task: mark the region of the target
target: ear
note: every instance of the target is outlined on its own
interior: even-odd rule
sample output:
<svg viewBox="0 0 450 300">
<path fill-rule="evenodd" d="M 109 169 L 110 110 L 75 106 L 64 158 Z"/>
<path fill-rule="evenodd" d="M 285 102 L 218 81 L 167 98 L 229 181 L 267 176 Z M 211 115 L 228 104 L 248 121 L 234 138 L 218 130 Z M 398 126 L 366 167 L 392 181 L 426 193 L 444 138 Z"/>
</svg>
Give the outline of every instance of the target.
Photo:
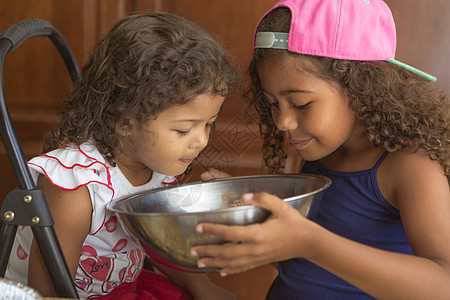
<svg viewBox="0 0 450 300">
<path fill-rule="evenodd" d="M 120 129 L 119 128 L 118 132 L 120 136 L 125 137 L 130 135 L 130 134 L 129 130 L 128 130 L 124 128 Z"/>
<path fill-rule="evenodd" d="M 131 135 L 132 131 L 132 129 L 134 126 L 135 120 L 127 120 L 122 122 L 118 125 L 116 130 L 119 135 L 123 137 L 125 137 Z"/>
</svg>

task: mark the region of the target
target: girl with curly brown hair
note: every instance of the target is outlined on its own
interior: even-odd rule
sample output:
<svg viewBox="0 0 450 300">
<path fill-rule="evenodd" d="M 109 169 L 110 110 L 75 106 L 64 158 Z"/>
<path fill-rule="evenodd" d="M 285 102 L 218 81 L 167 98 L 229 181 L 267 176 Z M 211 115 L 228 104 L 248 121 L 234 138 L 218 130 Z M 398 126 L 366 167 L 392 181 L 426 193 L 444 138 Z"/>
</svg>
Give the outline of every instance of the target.
<svg viewBox="0 0 450 300">
<path fill-rule="evenodd" d="M 206 275 L 183 272 L 152 262 L 167 277 L 143 269 L 146 250 L 122 226 L 117 217 L 105 208 L 111 201 L 138 192 L 163 186 L 175 182 L 208 143 L 210 132 L 227 94 L 237 81 L 237 74 L 220 46 L 208 33 L 191 21 L 177 14 L 154 13 L 127 17 L 117 22 L 96 48 L 81 72 L 80 79 L 66 105 L 59 127 L 52 131 L 45 141 L 43 154 L 31 160 L 29 166 L 38 186 L 42 187 L 55 223 L 54 227 L 78 293 L 81 298 L 107 295 L 111 299 L 126 295 L 127 299 L 233 299 L 231 294 L 210 282 Z M 36 245 L 32 240 L 30 228 L 18 232 L 7 276 L 30 285 L 47 297 L 55 294 Z"/>
<path fill-rule="evenodd" d="M 281 170 L 286 159 L 286 144 L 296 151 L 301 160 L 300 172 L 323 175 L 332 179 L 332 185 L 325 190 L 316 216 L 305 218 L 278 197 L 265 193 L 243 195 L 248 204 L 259 205 L 272 213 L 264 223 L 248 226 L 234 226 L 198 224 L 198 232 L 212 233 L 235 243 L 194 247 L 191 254 L 199 256 L 198 265 L 202 267 L 219 267 L 222 275 L 244 271 L 267 263 L 278 262 L 278 274 L 266 299 L 450 299 L 450 274 L 449 107 L 448 98 L 433 82 L 432 76 L 395 60 L 395 25 L 389 8 L 382 0 L 282 0 L 262 18 L 256 30 L 254 55 L 249 69 L 254 105 L 260 116 L 260 128 L 264 141 L 263 155 L 267 166 L 275 171 Z"/>
</svg>

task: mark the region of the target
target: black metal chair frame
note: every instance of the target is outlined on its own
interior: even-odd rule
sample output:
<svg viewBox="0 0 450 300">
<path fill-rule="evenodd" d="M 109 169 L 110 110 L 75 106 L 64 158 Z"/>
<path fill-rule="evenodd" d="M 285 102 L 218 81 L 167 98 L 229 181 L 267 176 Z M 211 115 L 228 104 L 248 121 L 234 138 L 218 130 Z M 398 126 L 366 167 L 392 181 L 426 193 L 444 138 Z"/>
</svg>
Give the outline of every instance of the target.
<svg viewBox="0 0 450 300">
<path fill-rule="evenodd" d="M 0 277 L 4 277 L 12 248 L 18 225 L 24 225 L 31 226 L 34 236 L 44 260 L 55 290 L 58 297 L 71 298 L 79 298 L 53 227 L 54 223 L 41 188 L 36 187 L 33 181 L 20 145 L 18 141 L 12 124 L 5 97 L 4 88 L 4 66 L 6 55 L 14 50 L 27 39 L 41 37 L 48 37 L 53 43 L 61 55 L 69 72 L 70 77 L 74 83 L 78 78 L 80 70 L 72 51 L 67 42 L 58 30 L 53 27 L 50 22 L 38 19 L 28 19 L 12 25 L 2 32 L 0 36 L 0 80 L 1 84 L 0 97 L 0 132 L 11 164 L 19 186 L 12 190 L 5 198 L 1 206 L 0 241 Z"/>
</svg>

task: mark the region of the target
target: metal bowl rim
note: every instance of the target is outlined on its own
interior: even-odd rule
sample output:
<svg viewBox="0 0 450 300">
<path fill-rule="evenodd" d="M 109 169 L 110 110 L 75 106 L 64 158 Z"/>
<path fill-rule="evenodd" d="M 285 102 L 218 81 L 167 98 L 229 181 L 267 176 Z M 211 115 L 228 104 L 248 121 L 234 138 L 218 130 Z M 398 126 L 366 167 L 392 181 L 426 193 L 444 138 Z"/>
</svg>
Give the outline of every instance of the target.
<svg viewBox="0 0 450 300">
<path fill-rule="evenodd" d="M 107 205 L 106 209 L 114 213 L 131 216 L 146 216 L 151 215 L 156 217 L 159 216 L 165 216 L 169 215 L 175 217 L 179 216 L 197 214 L 197 215 L 220 214 L 225 212 L 256 209 L 263 210 L 263 208 L 252 205 L 245 205 L 234 207 L 207 211 L 193 212 L 128 212 L 116 209 L 114 208 L 122 202 L 144 194 L 150 194 L 171 189 L 179 188 L 180 184 L 175 186 L 171 186 L 158 188 L 126 196 L 112 201 Z M 323 186 L 311 192 L 295 196 L 284 198 L 283 201 L 287 203 L 318 193 L 328 188 L 331 184 L 331 179 L 325 176 L 305 173 L 297 174 L 286 173 L 284 174 L 271 174 L 255 175 L 232 177 L 220 178 L 202 182 L 199 181 L 182 184 L 182 187 L 201 184 L 202 185 L 224 181 L 230 181 L 246 179 L 267 178 L 297 177 L 300 178 L 310 177 L 319 179 L 325 182 Z"/>
</svg>

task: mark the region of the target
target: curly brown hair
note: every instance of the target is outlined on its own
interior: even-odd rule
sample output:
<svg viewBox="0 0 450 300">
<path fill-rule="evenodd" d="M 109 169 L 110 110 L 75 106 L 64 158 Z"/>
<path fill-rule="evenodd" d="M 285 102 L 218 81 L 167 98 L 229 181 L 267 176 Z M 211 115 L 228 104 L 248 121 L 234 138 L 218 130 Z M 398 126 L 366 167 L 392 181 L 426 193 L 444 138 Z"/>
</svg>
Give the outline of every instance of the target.
<svg viewBox="0 0 450 300">
<path fill-rule="evenodd" d="M 386 150 L 391 152 L 403 149 L 413 152 L 423 148 L 431 159 L 438 161 L 442 166 L 448 179 L 450 175 L 449 116 L 450 106 L 447 96 L 438 86 L 407 70 L 385 61 L 356 61 L 344 60 L 293 53 L 286 50 L 264 49 L 255 49 L 249 68 L 251 83 L 246 92 L 246 96 L 252 100 L 253 106 L 259 114 L 259 126 L 263 141 L 263 156 L 266 166 L 273 172 L 278 172 L 283 169 L 286 158 L 284 134 L 277 129 L 271 115 L 271 108 L 268 102 L 263 97 L 261 85 L 256 68 L 257 62 L 264 59 L 281 58 L 294 54 L 298 59 L 296 67 L 306 71 L 338 87 L 341 92 L 349 98 L 351 108 L 356 112 L 356 116 L 364 126 L 367 138 L 375 146 L 383 146 Z M 257 31 L 289 32 L 291 14 L 288 8 L 280 8 L 272 11 L 261 21 Z"/>
<path fill-rule="evenodd" d="M 201 94 L 208 93 L 225 96 L 237 82 L 237 73 L 230 63 L 222 47 L 203 29 L 190 20 L 178 14 L 164 13 L 132 15 L 118 21 L 99 43 L 81 71 L 80 77 L 70 97 L 65 102 L 65 108 L 59 126 L 49 133 L 44 143 L 43 151 L 47 152 L 71 143 L 79 145 L 89 140 L 93 140 L 101 154 L 113 165 L 116 152 L 119 145 L 118 130 L 135 118 L 141 125 L 148 120 L 156 118 L 160 112 L 170 106 L 186 104 Z"/>
</svg>

